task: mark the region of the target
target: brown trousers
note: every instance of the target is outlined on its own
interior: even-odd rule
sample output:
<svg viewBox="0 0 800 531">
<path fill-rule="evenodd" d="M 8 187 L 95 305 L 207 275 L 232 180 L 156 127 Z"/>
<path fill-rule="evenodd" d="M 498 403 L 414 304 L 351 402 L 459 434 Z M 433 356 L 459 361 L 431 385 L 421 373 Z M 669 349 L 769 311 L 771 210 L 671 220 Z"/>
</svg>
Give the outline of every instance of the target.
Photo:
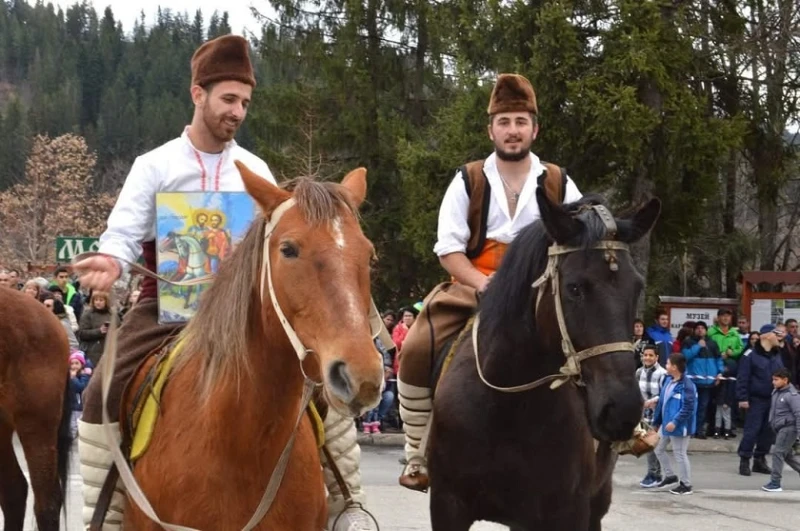
<svg viewBox="0 0 800 531">
<path fill-rule="evenodd" d="M 435 287 L 423 301 L 423 308 L 410 329 L 403 343 L 400 354 L 399 378 L 404 383 L 418 387 L 429 388 L 433 369 L 433 362 L 448 340 L 452 338 L 462 330 L 476 309 L 478 304 L 477 293 L 475 289 L 459 283 L 445 282 Z"/>
<path fill-rule="evenodd" d="M 128 382 L 134 375 L 141 362 L 184 326 L 182 323 L 164 325 L 158 323 L 158 302 L 154 299 L 146 299 L 138 302 L 125 316 L 124 321 L 118 332 L 117 355 L 116 364 L 108 395 L 108 409 L 110 422 L 115 422 L 119 420 L 122 395 Z M 101 368 L 106 359 L 102 357 L 83 395 L 84 407 L 82 421 L 93 424 L 102 424 L 102 399 Z"/>
</svg>

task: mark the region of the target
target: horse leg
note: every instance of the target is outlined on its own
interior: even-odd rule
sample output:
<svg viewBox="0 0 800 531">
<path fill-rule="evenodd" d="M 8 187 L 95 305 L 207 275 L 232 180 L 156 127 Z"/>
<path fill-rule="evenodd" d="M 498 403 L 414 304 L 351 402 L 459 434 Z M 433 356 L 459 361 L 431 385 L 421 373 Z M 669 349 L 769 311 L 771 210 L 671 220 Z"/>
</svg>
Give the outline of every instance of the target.
<svg viewBox="0 0 800 531">
<path fill-rule="evenodd" d="M 39 419 L 35 419 L 37 424 L 26 422 L 19 425 L 17 431 L 24 450 L 25 457 L 28 465 L 31 486 L 34 494 L 34 511 L 39 531 L 59 531 L 60 510 L 62 505 L 62 493 L 58 476 L 58 463 L 56 446 L 58 426 L 48 426 L 39 424 Z"/>
<path fill-rule="evenodd" d="M 12 439 L 13 429 L 11 425 L 0 418 L 0 472 L 0 506 L 5 520 L 4 531 L 22 531 L 26 509 L 28 485 L 25 477 L 20 467 L 14 452 Z"/>
<path fill-rule="evenodd" d="M 430 512 L 432 531 L 468 531 L 476 520 L 472 515 L 467 504 L 460 498 L 450 491 L 434 487 L 430 488 Z"/>
<path fill-rule="evenodd" d="M 550 530 L 566 530 L 585 531 L 590 529 L 590 511 L 591 501 L 589 495 L 584 496 L 569 497 L 561 498 L 557 496 L 549 497 L 538 504 L 531 504 L 531 513 L 524 513 L 515 518 L 517 522 L 512 529 L 516 531 Z"/>
<path fill-rule="evenodd" d="M 591 509 L 589 531 L 600 531 L 602 528 L 602 519 L 607 513 L 611 505 L 613 485 L 611 478 L 608 480 L 591 500 Z"/>
<path fill-rule="evenodd" d="M 190 308 L 189 307 L 189 302 L 194 289 L 194 287 L 193 286 L 189 286 L 185 288 L 186 290 L 186 294 L 185 298 L 184 309 Z"/>
</svg>

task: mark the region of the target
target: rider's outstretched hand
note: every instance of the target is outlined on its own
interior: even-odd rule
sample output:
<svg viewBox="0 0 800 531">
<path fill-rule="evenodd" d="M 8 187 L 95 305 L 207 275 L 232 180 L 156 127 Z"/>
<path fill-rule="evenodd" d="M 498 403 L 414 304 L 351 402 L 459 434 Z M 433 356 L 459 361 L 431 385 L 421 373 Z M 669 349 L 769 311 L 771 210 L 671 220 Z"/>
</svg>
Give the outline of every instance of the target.
<svg viewBox="0 0 800 531">
<path fill-rule="evenodd" d="M 73 265 L 73 269 L 78 273 L 81 286 L 87 288 L 100 291 L 110 291 L 113 284 L 121 275 L 121 270 L 119 265 L 116 260 L 108 256 L 92 256 L 79 261 Z"/>
</svg>

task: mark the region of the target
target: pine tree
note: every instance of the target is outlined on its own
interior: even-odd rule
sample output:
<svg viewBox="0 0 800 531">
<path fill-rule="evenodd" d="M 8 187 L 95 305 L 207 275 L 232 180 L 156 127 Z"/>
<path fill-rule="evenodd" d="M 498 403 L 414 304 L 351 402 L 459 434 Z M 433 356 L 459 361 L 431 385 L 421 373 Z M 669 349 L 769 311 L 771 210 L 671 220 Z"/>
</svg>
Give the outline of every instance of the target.
<svg viewBox="0 0 800 531">
<path fill-rule="evenodd" d="M 220 35 L 220 20 L 218 12 L 215 10 L 212 14 L 209 23 L 207 35 L 207 39 L 210 40 Z"/>
<path fill-rule="evenodd" d="M 202 12 L 200 9 L 197 9 L 193 21 L 191 31 L 192 43 L 194 47 L 199 47 L 204 40 L 204 24 Z"/>
<path fill-rule="evenodd" d="M 0 142 L 0 152 L 3 162 L 0 172 L 0 188 L 5 188 L 19 182 L 23 179 L 25 168 L 25 162 L 29 147 L 29 135 L 24 107 L 19 98 L 13 97 L 6 108 L 4 122 L 2 142 Z"/>
</svg>

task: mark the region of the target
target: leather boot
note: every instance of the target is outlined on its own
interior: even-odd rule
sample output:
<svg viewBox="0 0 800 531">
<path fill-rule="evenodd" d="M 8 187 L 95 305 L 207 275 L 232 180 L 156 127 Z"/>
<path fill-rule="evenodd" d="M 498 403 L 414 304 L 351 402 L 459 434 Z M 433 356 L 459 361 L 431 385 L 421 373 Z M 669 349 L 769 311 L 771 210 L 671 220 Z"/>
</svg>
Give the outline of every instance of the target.
<svg viewBox="0 0 800 531">
<path fill-rule="evenodd" d="M 748 458 L 742 457 L 740 460 L 739 474 L 743 476 L 751 476 L 750 461 Z"/>
<path fill-rule="evenodd" d="M 752 471 L 757 473 L 768 474 L 768 476 L 772 472 L 768 465 L 767 465 L 765 456 L 756 456 L 753 460 L 753 464 Z"/>
</svg>

